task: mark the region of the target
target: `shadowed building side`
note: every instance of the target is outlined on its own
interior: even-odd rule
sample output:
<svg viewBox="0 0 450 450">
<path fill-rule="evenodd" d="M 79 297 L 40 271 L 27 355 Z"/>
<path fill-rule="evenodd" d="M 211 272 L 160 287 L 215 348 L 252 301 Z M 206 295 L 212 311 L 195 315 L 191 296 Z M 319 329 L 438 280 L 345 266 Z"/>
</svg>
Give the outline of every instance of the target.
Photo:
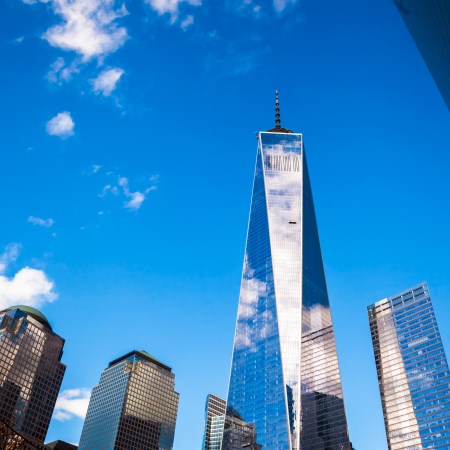
<svg viewBox="0 0 450 450">
<path fill-rule="evenodd" d="M 17 306 L 0 311 L 0 419 L 33 443 L 37 445 L 43 445 L 66 368 L 61 362 L 64 340 L 52 331 L 50 324 L 43 314 L 33 308 L 25 306 Z"/>
<path fill-rule="evenodd" d="M 394 0 L 394 1 L 428 68 L 449 110 L 450 110 L 450 2 L 447 0 Z"/>
</svg>

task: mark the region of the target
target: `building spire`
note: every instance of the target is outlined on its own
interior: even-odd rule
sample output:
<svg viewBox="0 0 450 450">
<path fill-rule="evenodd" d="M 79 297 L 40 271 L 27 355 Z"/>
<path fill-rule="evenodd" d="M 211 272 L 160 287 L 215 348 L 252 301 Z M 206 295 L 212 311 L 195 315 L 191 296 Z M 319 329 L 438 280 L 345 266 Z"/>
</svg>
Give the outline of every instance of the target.
<svg viewBox="0 0 450 450">
<path fill-rule="evenodd" d="M 276 97 L 275 110 L 276 114 L 275 115 L 276 119 L 275 121 L 277 130 L 279 128 L 281 128 L 280 112 L 279 103 L 279 99 L 278 90 L 276 90 Z"/>
<path fill-rule="evenodd" d="M 276 90 L 275 112 L 275 127 L 269 130 L 268 131 L 268 132 L 279 133 L 292 133 L 292 131 L 288 129 L 281 127 L 280 111 L 279 102 L 279 97 L 278 90 Z"/>
</svg>

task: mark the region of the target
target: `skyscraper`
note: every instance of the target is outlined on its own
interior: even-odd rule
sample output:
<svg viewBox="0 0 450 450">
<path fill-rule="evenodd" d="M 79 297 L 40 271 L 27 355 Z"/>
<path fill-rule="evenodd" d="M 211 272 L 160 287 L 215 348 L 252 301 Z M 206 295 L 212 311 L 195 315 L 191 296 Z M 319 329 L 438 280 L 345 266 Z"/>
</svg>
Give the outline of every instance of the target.
<svg viewBox="0 0 450 450">
<path fill-rule="evenodd" d="M 37 445 L 43 445 L 65 371 L 66 367 L 61 361 L 64 339 L 54 333 L 46 317 L 36 309 L 25 306 L 16 306 L 0 311 L 0 420 L 14 429 L 24 438 Z"/>
<path fill-rule="evenodd" d="M 108 367 L 102 373 L 99 384 L 93 389 L 79 445 L 79 450 L 109 450 L 134 449 L 159 450 L 172 450 L 173 444 L 179 397 L 178 393 L 174 391 L 174 376 L 172 369 L 154 358 L 144 351 L 133 351 L 109 363 Z"/>
<path fill-rule="evenodd" d="M 428 68 L 448 108 L 450 109 L 450 4 L 448 0 L 394 0 L 394 1 Z"/>
<path fill-rule="evenodd" d="M 276 105 L 276 126 L 267 132 L 259 132 L 254 181 L 235 335 L 228 398 L 227 404 L 247 423 L 253 423 L 256 428 L 256 440 L 264 450 L 288 449 L 293 450 L 333 450 L 350 448 L 334 335 L 319 239 L 302 135 L 281 127 L 277 92 Z"/>
<path fill-rule="evenodd" d="M 223 399 L 211 393 L 208 394 L 205 409 L 205 427 L 202 448 L 202 450 L 221 450 L 222 436 L 226 411 L 226 401 Z"/>
<path fill-rule="evenodd" d="M 368 312 L 384 418 L 389 450 L 450 449 L 450 374 L 431 301 L 427 284 L 422 283 L 391 297 L 383 299 L 368 307 Z"/>
<path fill-rule="evenodd" d="M 237 414 L 233 415 L 229 410 L 225 420 L 222 449 L 223 450 L 240 450 L 244 448 L 248 450 L 261 450 L 262 447 L 257 443 L 256 428 L 255 424 L 244 422 Z"/>
</svg>

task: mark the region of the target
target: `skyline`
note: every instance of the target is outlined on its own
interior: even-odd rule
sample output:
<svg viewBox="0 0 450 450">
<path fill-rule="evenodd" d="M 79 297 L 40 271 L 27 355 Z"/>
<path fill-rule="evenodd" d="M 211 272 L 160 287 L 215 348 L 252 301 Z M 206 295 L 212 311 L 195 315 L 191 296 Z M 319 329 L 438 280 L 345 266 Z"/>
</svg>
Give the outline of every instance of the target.
<svg viewBox="0 0 450 450">
<path fill-rule="evenodd" d="M 349 1 L 323 6 L 306 1 L 286 3 L 284 11 L 278 13 L 270 2 L 262 2 L 259 17 L 244 4 L 230 1 L 221 6 L 205 0 L 202 5 L 179 3 L 179 16 L 172 24 L 170 14 L 160 15 L 147 2 L 125 2 L 130 14 L 117 19 L 118 28 L 126 28 L 128 39 L 108 55 L 82 62 L 67 82 L 58 77 L 56 83 L 46 76 L 60 57 L 68 64 L 80 57 L 75 52 L 52 46 L 40 36 L 62 21 L 52 8 L 60 2 L 26 4 L 0 0 L 1 48 L 7 65 L 0 75 L 3 102 L 0 162 L 0 189 L 3 207 L 0 248 L 16 243 L 1 266 L 0 286 L 9 288 L 17 273 L 40 282 L 41 309 L 57 333 L 67 340 L 62 361 L 67 367 L 60 404 L 46 440 L 78 441 L 83 421 L 76 415 L 107 362 L 134 348 L 144 348 L 173 368 L 181 396 L 174 449 L 198 450 L 203 435 L 204 403 L 208 391 L 226 397 L 254 162 L 255 132 L 273 126 L 273 91 L 280 90 L 282 122 L 304 135 L 329 290 L 351 441 L 357 449 L 376 450 L 387 447 L 366 311 L 369 304 L 424 279 L 428 280 L 445 349 L 450 343 L 450 313 L 446 305 L 450 296 L 449 240 L 450 216 L 446 206 L 450 185 L 447 174 L 449 137 L 448 111 L 393 2 Z M 92 83 L 102 72 L 116 68 L 125 70 L 109 96 Z M 65 114 L 64 139 L 47 133 L 47 122 L 67 111 L 75 127 Z M 180 23 L 192 14 L 194 22 L 183 31 Z M 139 325 L 144 318 L 151 320 L 152 327 Z M 203 367 L 194 377 L 191 366 Z M 125 313 L 128 321 L 117 320 Z"/>
</svg>

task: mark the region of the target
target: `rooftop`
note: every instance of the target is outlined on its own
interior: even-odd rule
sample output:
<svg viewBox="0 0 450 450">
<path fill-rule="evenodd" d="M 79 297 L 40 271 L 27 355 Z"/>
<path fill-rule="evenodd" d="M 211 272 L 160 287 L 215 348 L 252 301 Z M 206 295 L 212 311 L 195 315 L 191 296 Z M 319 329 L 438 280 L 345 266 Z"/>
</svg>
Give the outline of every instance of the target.
<svg viewBox="0 0 450 450">
<path fill-rule="evenodd" d="M 134 355 L 138 356 L 164 369 L 170 372 L 173 370 L 171 368 L 152 356 L 150 354 L 143 350 L 134 350 L 114 360 L 109 363 L 109 367 L 130 357 Z"/>
<path fill-rule="evenodd" d="M 47 328 L 52 331 L 52 328 L 48 320 L 45 316 L 45 315 L 36 309 L 32 307 L 24 305 L 19 305 L 15 306 L 11 306 L 3 311 L 11 311 L 17 309 L 21 310 L 23 312 L 32 317 Z"/>
</svg>

